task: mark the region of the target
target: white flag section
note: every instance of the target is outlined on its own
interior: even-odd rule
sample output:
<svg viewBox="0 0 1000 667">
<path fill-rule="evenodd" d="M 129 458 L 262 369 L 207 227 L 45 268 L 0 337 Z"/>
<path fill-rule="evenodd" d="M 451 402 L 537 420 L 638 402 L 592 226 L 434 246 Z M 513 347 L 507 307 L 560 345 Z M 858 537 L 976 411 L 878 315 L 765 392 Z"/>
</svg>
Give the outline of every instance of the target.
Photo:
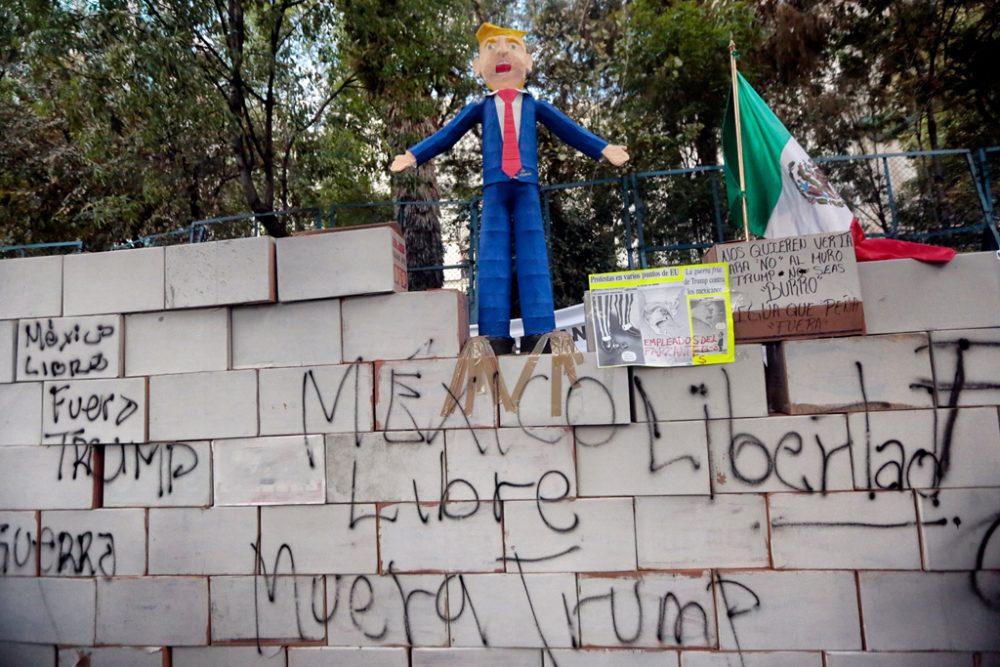
<svg viewBox="0 0 1000 667">
<path fill-rule="evenodd" d="M 781 177 L 781 192 L 768 220 L 764 236 L 770 238 L 849 231 L 854 216 L 838 193 L 831 187 L 827 179 L 794 138 L 790 136 L 780 155 Z"/>
</svg>

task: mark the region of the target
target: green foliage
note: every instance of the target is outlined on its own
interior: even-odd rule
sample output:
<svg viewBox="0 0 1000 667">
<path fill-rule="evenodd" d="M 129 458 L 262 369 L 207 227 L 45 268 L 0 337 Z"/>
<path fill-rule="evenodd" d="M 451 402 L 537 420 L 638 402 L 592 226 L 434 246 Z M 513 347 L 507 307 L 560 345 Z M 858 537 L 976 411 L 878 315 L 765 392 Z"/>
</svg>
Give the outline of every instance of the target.
<svg viewBox="0 0 1000 667">
<path fill-rule="evenodd" d="M 526 0 L 501 4 L 493 0 L 226 0 L 107 0 L 79 3 L 32 0 L 0 7 L 0 244 L 83 239 L 91 249 L 182 226 L 195 219 L 254 211 L 387 199 L 471 198 L 478 195 L 480 161 L 474 136 L 418 172 L 391 178 L 386 173 L 391 157 L 442 125 L 483 90 L 471 71 L 475 27 L 484 20 L 526 29 L 536 66 L 528 87 L 601 136 L 627 145 L 633 159 L 623 171 L 589 160 L 542 131 L 540 171 L 544 184 L 619 177 L 630 172 L 718 163 L 718 129 L 730 84 L 727 45 L 732 37 L 742 53 L 739 67 L 808 151 L 818 154 L 1000 145 L 1000 71 L 992 61 L 1000 43 L 1000 0 Z M 579 301 L 588 273 L 615 269 L 625 261 L 620 180 L 603 185 L 552 192 L 549 196 L 554 281 L 560 305 Z M 901 222 L 906 229 L 960 225 L 976 212 L 964 163 L 936 158 L 898 165 L 892 176 Z M 645 179 L 640 183 L 647 243 L 704 241 L 716 226 L 708 177 Z M 441 236 L 461 238 L 466 213 L 409 206 L 400 211 L 341 209 L 340 223 L 397 219 L 407 227 L 416 263 L 438 263 Z M 874 162 L 830 165 L 831 176 L 867 222 L 884 228 L 891 223 L 883 171 Z M 292 219 L 292 227 L 312 224 L 311 216 Z M 657 256 L 655 261 L 688 261 L 687 257 Z"/>
</svg>

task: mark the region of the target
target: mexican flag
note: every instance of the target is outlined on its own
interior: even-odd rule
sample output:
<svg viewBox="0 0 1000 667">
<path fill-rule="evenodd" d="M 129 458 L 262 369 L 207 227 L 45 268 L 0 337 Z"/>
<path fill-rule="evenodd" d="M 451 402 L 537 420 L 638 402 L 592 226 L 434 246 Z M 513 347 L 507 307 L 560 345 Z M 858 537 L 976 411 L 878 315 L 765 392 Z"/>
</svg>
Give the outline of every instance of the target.
<svg viewBox="0 0 1000 667">
<path fill-rule="evenodd" d="M 909 257 L 934 262 L 947 262 L 955 255 L 951 249 L 891 239 L 867 239 L 856 218 L 822 172 L 741 74 L 737 72 L 748 225 L 750 231 L 758 237 L 773 238 L 811 234 L 852 231 L 858 261 Z M 742 221 L 735 114 L 731 95 L 723 123 L 722 140 L 727 191 L 732 219 Z"/>
</svg>

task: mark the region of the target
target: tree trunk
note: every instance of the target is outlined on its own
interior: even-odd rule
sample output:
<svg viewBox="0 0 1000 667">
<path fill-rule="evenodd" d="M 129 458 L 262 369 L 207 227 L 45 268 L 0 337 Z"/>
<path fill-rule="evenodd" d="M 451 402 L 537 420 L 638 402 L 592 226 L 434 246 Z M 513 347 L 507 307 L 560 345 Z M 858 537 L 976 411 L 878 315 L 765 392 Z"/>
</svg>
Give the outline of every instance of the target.
<svg viewBox="0 0 1000 667">
<path fill-rule="evenodd" d="M 444 265 L 444 254 L 439 206 L 435 205 L 423 205 L 415 204 L 398 206 L 396 218 L 402 230 L 407 249 L 408 268 Z M 429 162 L 413 170 L 409 170 L 394 177 L 392 193 L 394 200 L 403 202 L 418 201 L 437 201 L 440 196 L 433 162 Z M 415 120 L 403 114 L 390 114 L 395 116 L 399 136 L 427 136 L 434 132 L 434 125 L 429 119 Z M 411 272 L 409 276 L 409 290 L 414 291 L 443 287 L 443 270 Z"/>
</svg>

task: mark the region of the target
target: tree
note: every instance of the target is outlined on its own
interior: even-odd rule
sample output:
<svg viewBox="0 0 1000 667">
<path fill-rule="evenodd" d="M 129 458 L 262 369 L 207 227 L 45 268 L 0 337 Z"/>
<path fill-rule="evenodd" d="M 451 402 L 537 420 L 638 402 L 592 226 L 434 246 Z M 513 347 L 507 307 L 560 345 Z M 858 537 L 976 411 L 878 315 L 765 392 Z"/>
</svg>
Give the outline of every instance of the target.
<svg viewBox="0 0 1000 667">
<path fill-rule="evenodd" d="M 321 120 L 329 104 L 355 81 L 354 73 L 340 73 L 330 39 L 332 14 L 323 0 L 218 0 L 211 9 L 206 3 L 192 4 L 183 0 L 141 0 L 162 34 L 179 35 L 198 56 L 195 62 L 202 75 L 225 101 L 228 112 L 228 138 L 246 204 L 273 237 L 287 235 L 286 223 L 272 213 L 277 203 L 289 204 L 288 176 L 298 139 Z"/>
</svg>

